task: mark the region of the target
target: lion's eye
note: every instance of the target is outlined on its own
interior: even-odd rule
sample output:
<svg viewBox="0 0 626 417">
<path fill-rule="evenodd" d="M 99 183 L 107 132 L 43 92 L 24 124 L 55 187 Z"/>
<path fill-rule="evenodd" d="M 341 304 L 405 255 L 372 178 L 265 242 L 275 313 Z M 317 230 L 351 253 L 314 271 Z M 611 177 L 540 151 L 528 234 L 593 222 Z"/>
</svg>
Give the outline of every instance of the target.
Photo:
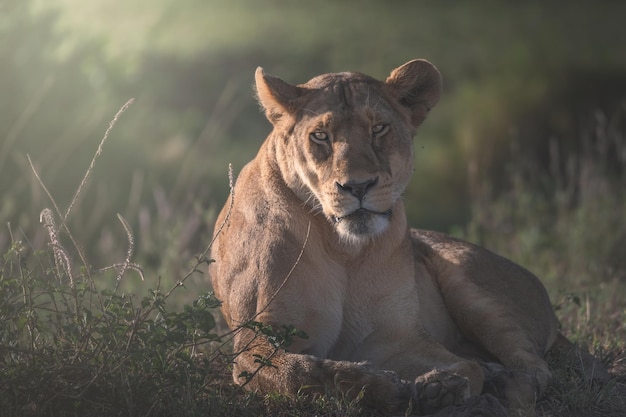
<svg viewBox="0 0 626 417">
<path fill-rule="evenodd" d="M 386 134 L 389 130 L 389 125 L 387 124 L 379 124 L 372 127 L 372 132 L 375 138 L 376 137 L 381 137 Z"/>
<path fill-rule="evenodd" d="M 311 141 L 312 140 L 317 143 L 321 144 L 327 142 L 329 138 L 327 133 L 320 131 L 316 131 L 310 134 Z"/>
</svg>

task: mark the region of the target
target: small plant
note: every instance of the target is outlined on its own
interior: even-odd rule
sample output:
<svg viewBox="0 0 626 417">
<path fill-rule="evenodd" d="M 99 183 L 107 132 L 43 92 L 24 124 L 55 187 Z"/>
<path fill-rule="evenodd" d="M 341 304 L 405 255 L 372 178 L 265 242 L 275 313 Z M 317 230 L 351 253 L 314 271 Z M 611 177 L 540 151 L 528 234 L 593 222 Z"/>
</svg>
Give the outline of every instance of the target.
<svg viewBox="0 0 626 417">
<path fill-rule="evenodd" d="M 55 210 L 44 209 L 40 217 L 49 237 L 49 250 L 30 253 L 23 241 L 12 237 L 12 246 L 3 258 L 0 280 L 0 405 L 1 415 L 177 415 L 175 411 L 188 408 L 190 402 L 206 394 L 206 385 L 215 369 L 207 364 L 212 360 L 204 355 L 202 347 L 218 340 L 214 311 L 221 304 L 209 293 L 202 294 L 180 312 L 173 311 L 167 306 L 168 297 L 205 263 L 209 262 L 205 254 L 198 257 L 190 272 L 164 293 L 159 280 L 149 295 L 142 298 L 121 292 L 119 284 L 129 271 L 135 271 L 144 280 L 142 268 L 132 262 L 134 239 L 127 222 L 118 215 L 128 239 L 128 251 L 123 262 L 97 270 L 93 269 L 70 231 L 68 218 L 117 119 L 132 104 L 131 99 L 120 110 L 111 122 L 85 175 L 67 211 L 63 215 L 53 197 L 48 193 Z M 98 279 L 115 273 L 115 288 L 104 288 Z M 33 167 L 35 175 L 46 192 L 46 187 Z M 77 268 L 72 255 L 77 255 L 81 262 Z M 74 245 L 68 248 L 63 240 L 69 240 Z"/>
<path fill-rule="evenodd" d="M 113 415 L 124 409 L 127 416 L 153 409 L 152 415 L 171 414 L 172 408 L 181 407 L 191 397 L 203 395 L 206 381 L 214 370 L 207 366 L 200 347 L 217 339 L 212 311 L 220 304 L 209 294 L 204 294 L 180 313 L 167 309 L 167 298 L 158 287 L 142 299 L 113 290 L 98 291 L 94 282 L 96 275 L 74 277 L 74 284 L 70 287 L 60 280 L 55 266 L 46 264 L 50 259 L 50 252 L 37 253 L 28 258 L 20 242 L 16 242 L 5 256 L 0 283 L 0 295 L 3 301 L 0 310 L 0 365 L 2 369 L 0 395 L 2 414 L 13 415 Z M 181 403 L 171 404 L 172 398 L 178 398 Z M 188 387 L 194 387 L 195 392 L 189 394 Z"/>
</svg>

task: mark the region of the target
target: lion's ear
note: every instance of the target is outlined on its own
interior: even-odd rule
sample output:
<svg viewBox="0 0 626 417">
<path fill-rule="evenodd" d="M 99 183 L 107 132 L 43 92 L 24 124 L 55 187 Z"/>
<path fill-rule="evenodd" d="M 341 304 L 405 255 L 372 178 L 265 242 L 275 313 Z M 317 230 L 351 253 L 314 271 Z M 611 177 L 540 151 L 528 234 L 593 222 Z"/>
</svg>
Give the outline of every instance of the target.
<svg viewBox="0 0 626 417">
<path fill-rule="evenodd" d="M 386 84 L 391 87 L 392 91 L 398 98 L 401 104 L 411 110 L 412 114 L 412 122 L 415 127 L 419 126 L 426 117 L 428 112 L 436 105 L 439 100 L 442 89 L 442 81 L 441 76 L 436 67 L 426 60 L 420 59 L 415 59 L 393 70 L 386 80 Z"/>
<path fill-rule="evenodd" d="M 303 96 L 307 90 L 303 88 L 289 84 L 276 77 L 265 74 L 262 68 L 258 67 L 255 73 L 256 91 L 259 102 L 265 111 L 267 118 L 274 124 L 286 114 L 293 114 L 297 109 L 297 99 Z"/>
</svg>

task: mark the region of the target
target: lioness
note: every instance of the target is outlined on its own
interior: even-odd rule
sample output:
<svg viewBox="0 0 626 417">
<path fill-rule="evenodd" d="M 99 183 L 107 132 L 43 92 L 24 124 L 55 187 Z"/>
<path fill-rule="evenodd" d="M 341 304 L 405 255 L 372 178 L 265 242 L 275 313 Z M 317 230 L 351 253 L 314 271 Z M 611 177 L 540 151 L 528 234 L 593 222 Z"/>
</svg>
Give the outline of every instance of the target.
<svg viewBox="0 0 626 417">
<path fill-rule="evenodd" d="M 296 87 L 256 69 L 257 96 L 273 128 L 256 157 L 243 168 L 234 188 L 232 205 L 227 203 L 217 220 L 210 275 L 227 324 L 234 329 L 251 320 L 269 325 L 292 325 L 305 332 L 308 338 L 297 338 L 287 349 L 276 349 L 269 339 L 256 337 L 253 329 L 244 326 L 234 337 L 234 350 L 241 353 L 234 364 L 233 378 L 250 389 L 286 393 L 339 391 L 347 396 L 361 394 L 367 403 L 388 413 L 405 410 L 411 402 L 414 411 L 428 413 L 482 393 L 486 371 L 509 406 L 517 409 L 530 408 L 545 389 L 551 374 L 543 355 L 554 345 L 569 346 L 569 342 L 557 332 L 557 321 L 546 292 L 539 280 L 527 270 L 478 246 L 438 233 L 408 228 L 402 195 L 414 170 L 414 133 L 440 98 L 442 83 L 439 71 L 426 60 L 413 60 L 392 71 L 384 82 L 353 72 L 324 74 Z"/>
</svg>

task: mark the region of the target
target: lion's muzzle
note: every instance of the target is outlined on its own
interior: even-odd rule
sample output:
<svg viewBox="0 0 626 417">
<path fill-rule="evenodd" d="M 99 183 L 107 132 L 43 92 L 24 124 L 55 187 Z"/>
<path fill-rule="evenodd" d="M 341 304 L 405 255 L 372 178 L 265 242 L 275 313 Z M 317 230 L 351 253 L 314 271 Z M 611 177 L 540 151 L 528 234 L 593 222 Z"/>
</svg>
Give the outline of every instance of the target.
<svg viewBox="0 0 626 417">
<path fill-rule="evenodd" d="M 337 231 L 347 237 L 355 238 L 376 235 L 380 233 L 387 228 L 392 211 L 391 209 L 384 212 L 377 212 L 363 208 L 359 208 L 351 213 L 340 217 L 335 215 L 331 217 L 335 224 Z"/>
<path fill-rule="evenodd" d="M 363 182 L 350 181 L 343 183 L 336 182 L 336 185 L 339 191 L 345 193 L 349 193 L 356 197 L 357 199 L 362 200 L 370 189 L 372 189 L 378 182 L 378 177 L 367 180 Z"/>
</svg>

